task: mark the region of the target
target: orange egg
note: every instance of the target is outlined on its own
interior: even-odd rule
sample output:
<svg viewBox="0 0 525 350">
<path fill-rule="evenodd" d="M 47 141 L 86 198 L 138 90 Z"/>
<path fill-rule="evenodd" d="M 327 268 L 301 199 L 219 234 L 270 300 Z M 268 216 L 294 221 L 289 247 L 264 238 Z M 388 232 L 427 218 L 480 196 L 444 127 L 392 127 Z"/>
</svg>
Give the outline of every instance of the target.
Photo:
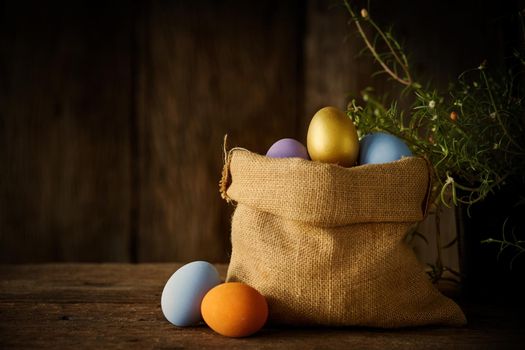
<svg viewBox="0 0 525 350">
<path fill-rule="evenodd" d="M 265 298 L 255 289 L 245 284 L 238 282 L 231 282 L 218 285 L 209 291 L 202 300 L 201 309 L 202 316 L 207 325 L 216 332 L 222 335 L 230 337 L 245 337 L 253 334 L 263 327 L 268 317 L 268 306 Z"/>
</svg>

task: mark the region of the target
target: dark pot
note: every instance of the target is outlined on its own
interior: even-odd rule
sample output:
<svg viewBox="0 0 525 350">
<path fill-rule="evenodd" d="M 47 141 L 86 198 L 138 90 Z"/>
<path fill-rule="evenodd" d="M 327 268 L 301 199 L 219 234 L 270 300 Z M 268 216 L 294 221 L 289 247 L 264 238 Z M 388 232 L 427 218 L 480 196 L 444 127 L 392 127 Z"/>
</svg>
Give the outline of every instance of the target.
<svg viewBox="0 0 525 350">
<path fill-rule="evenodd" d="M 524 196 L 523 186 L 514 186 L 501 189 L 495 194 L 489 196 L 484 200 L 471 206 L 467 213 L 467 206 L 459 206 L 457 212 L 457 217 L 460 258 L 460 267 L 464 276 L 462 282 L 462 294 L 472 300 L 496 302 L 518 302 L 523 303 L 525 296 L 525 253 L 519 256 L 511 263 L 512 259 L 519 252 L 514 248 L 508 247 L 500 253 L 500 243 L 481 243 L 488 238 L 502 239 L 503 225 L 506 219 L 505 231 L 508 239 L 512 239 L 511 231 L 514 226 L 517 239 L 525 240 L 525 205 L 517 206 L 520 196 Z"/>
</svg>

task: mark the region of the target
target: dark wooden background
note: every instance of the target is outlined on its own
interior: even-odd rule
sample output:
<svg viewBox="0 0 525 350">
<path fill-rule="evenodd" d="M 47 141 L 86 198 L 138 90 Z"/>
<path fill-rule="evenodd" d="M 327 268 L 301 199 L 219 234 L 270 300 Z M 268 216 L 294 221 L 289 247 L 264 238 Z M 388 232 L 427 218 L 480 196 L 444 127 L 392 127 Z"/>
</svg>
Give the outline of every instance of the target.
<svg viewBox="0 0 525 350">
<path fill-rule="evenodd" d="M 292 136 L 304 142 L 309 119 L 317 109 L 329 104 L 344 108 L 348 99 L 369 85 L 385 90 L 384 77 L 369 78 L 379 68 L 367 57 L 356 58 L 363 45 L 346 23 L 348 17 L 338 1 L 198 1 L 43 1 L 9 0 L 0 3 L 0 262 L 93 261 L 119 261 L 126 262 L 207 260 L 214 262 L 228 261 L 231 208 L 219 198 L 218 183 L 223 160 L 222 139 L 227 132 L 231 143 L 262 153 L 277 139 Z M 476 66 L 484 59 L 498 66 L 519 35 L 517 22 L 509 18 L 519 10 L 518 1 L 377 1 L 372 1 L 372 15 L 382 24 L 394 26 L 399 38 L 404 38 L 416 69 L 424 77 L 431 77 L 442 85 L 462 71 Z"/>
</svg>

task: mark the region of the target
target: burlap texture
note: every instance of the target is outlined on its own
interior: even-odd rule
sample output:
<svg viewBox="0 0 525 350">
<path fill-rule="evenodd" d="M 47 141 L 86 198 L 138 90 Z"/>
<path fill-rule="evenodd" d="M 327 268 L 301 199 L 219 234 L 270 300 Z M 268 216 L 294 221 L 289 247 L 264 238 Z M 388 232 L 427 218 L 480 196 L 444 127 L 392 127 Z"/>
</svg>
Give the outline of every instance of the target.
<svg viewBox="0 0 525 350">
<path fill-rule="evenodd" d="M 270 308 L 269 320 L 273 323 L 299 325 L 354 325 L 390 328 L 434 324 L 459 326 L 467 323 L 464 314 L 457 305 L 434 288 L 412 250 L 404 241 L 408 228 L 416 222 L 422 220 L 429 181 L 427 164 L 424 159 L 412 157 L 386 164 L 370 165 L 347 168 L 294 158 L 283 159 L 269 158 L 240 149 L 234 149 L 228 154 L 221 184 L 222 197 L 237 203 L 232 222 L 232 253 L 226 281 L 241 281 L 254 287 L 266 297 Z"/>
</svg>

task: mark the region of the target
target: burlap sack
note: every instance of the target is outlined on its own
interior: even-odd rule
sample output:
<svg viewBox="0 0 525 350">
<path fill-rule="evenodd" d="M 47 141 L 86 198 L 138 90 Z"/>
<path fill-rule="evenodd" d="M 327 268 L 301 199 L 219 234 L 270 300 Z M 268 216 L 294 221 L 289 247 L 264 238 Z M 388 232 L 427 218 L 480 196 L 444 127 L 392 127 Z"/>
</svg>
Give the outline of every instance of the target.
<svg viewBox="0 0 525 350">
<path fill-rule="evenodd" d="M 460 326 L 467 322 L 459 306 L 435 289 L 412 250 L 404 241 L 407 230 L 412 224 L 423 219 L 425 198 L 428 192 L 429 176 L 426 160 L 412 157 L 386 164 L 360 166 L 347 168 L 294 158 L 280 159 L 270 158 L 235 148 L 228 155 L 221 182 L 221 192 L 224 198 L 237 203 L 232 222 L 232 253 L 226 281 L 241 281 L 254 287 L 266 297 L 270 308 L 269 321 L 281 324 L 304 325 L 357 325 L 389 328 L 433 324 Z"/>
</svg>

